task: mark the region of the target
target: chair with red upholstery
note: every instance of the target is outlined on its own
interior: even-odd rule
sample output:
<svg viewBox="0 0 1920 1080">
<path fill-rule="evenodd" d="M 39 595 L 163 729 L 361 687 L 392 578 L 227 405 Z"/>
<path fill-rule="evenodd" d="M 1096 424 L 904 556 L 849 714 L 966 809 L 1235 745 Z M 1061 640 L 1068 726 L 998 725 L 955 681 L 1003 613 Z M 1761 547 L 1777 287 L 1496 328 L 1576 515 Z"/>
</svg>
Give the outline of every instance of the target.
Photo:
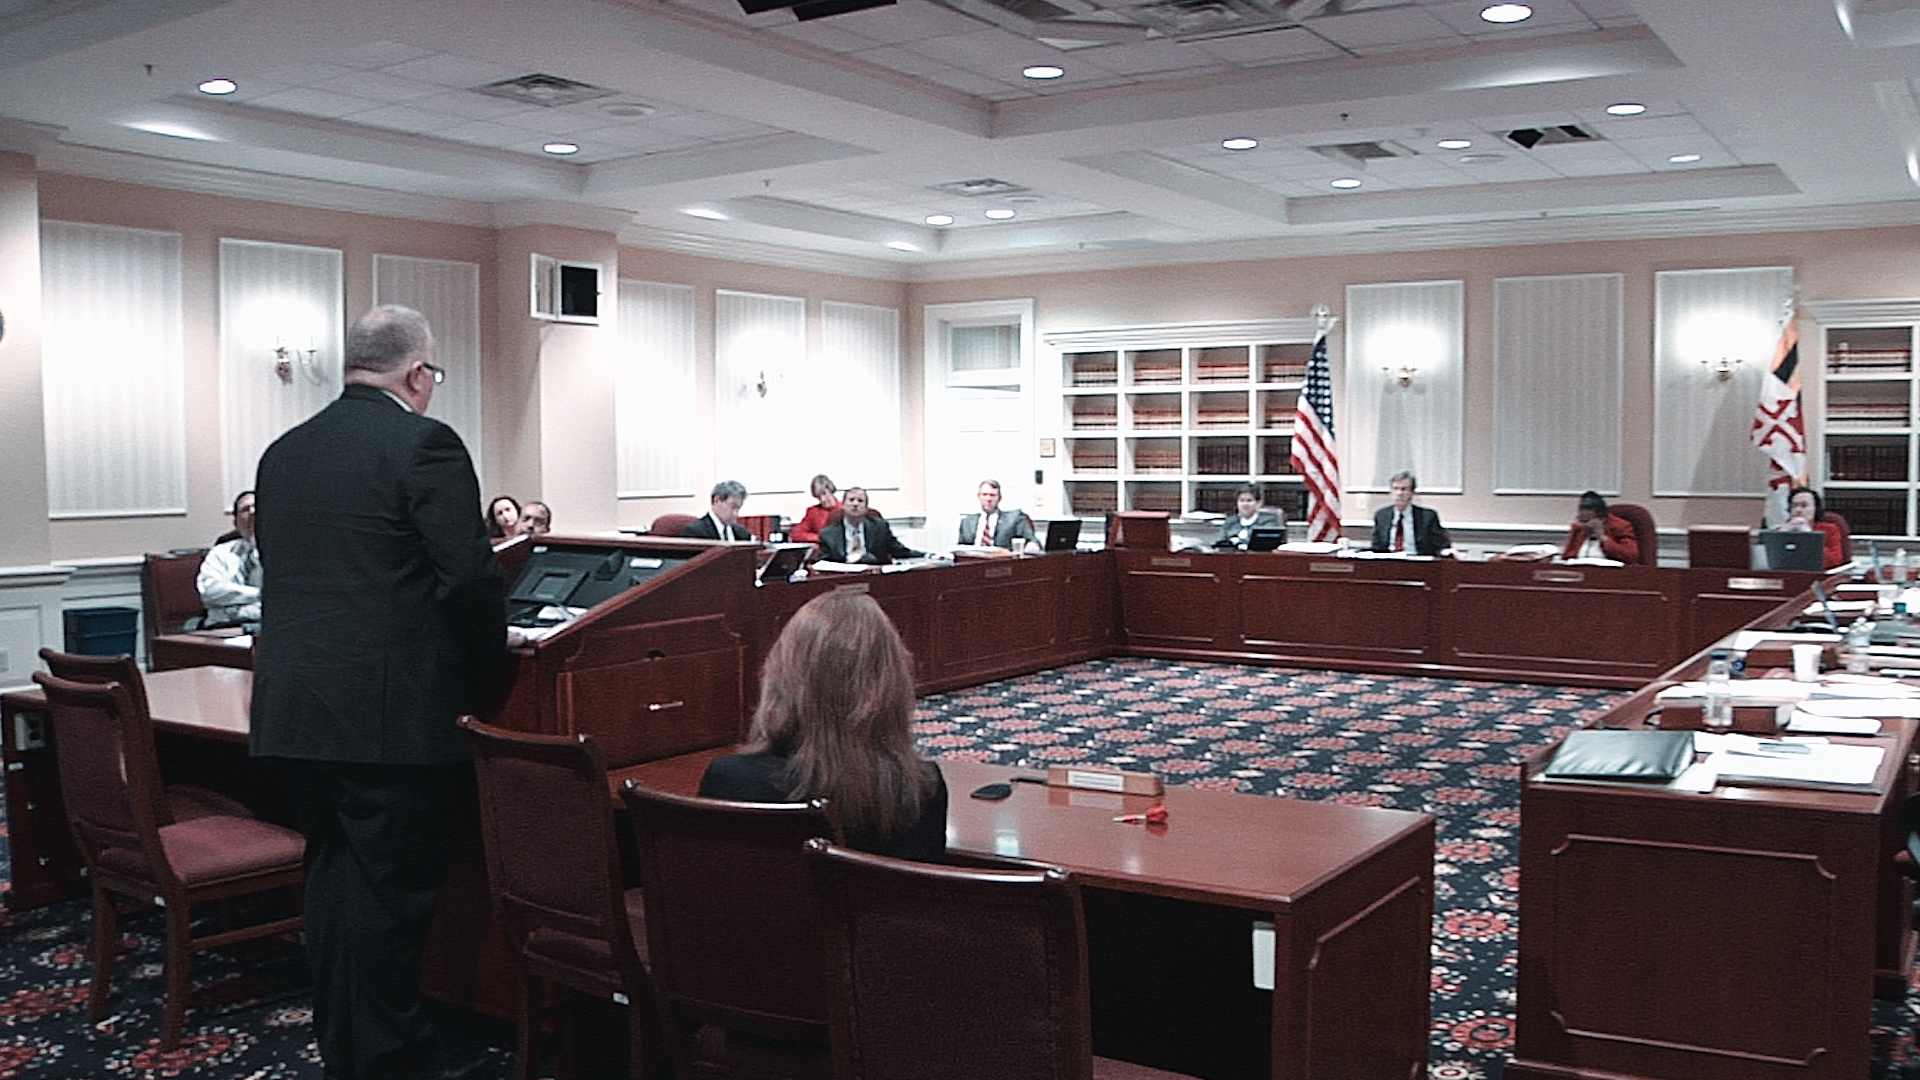
<svg viewBox="0 0 1920 1080">
<path fill-rule="evenodd" d="M 1844 516 L 1837 512 L 1830 510 L 1823 510 L 1817 516 L 1815 520 L 1831 524 L 1839 529 L 1843 559 L 1852 560 L 1853 554 L 1850 524 Z"/>
<path fill-rule="evenodd" d="M 971 1080 L 982 1077 L 1050 1077 L 1065 1080 L 1144 1080 L 1177 1076 L 1164 1070 L 1093 1056 L 1084 925 L 1079 886 L 1061 869 L 980 870 L 931 865 L 869 855 L 813 839 L 807 845 L 825 922 L 835 1080 L 877 1080 L 905 1076 L 920 1080 Z"/>
<path fill-rule="evenodd" d="M 644 919 L 638 890 L 625 889 L 612 795 L 602 754 L 588 735 L 545 735 L 509 731 L 467 718 L 461 721 L 474 754 L 489 880 L 496 910 L 502 915 L 521 975 L 521 1007 L 518 1022 L 518 1076 L 523 1080 L 539 1077 L 536 1037 L 547 1012 L 549 983 L 615 1002 L 628 1015 L 630 1076 L 650 1077 L 658 1043 L 653 989 L 646 963 Z"/>
<path fill-rule="evenodd" d="M 1658 566 L 1659 538 L 1653 516 L 1646 508 L 1637 504 L 1616 502 L 1608 505 L 1610 513 L 1628 522 L 1634 532 L 1639 554 L 1637 565 Z"/>
<path fill-rule="evenodd" d="M 802 844 L 813 837 L 838 838 L 838 829 L 823 800 L 788 804 L 735 802 L 678 795 L 646 788 L 630 781 L 623 786 L 645 908 L 649 959 L 676 1080 L 767 1078 L 824 1080 L 830 1073 L 825 975 L 820 920 Z"/>
<path fill-rule="evenodd" d="M 648 531 L 650 535 L 678 537 L 685 526 L 697 519 L 700 515 L 680 513 L 666 513 L 657 516 L 651 524 Z"/>
<path fill-rule="evenodd" d="M 160 783 L 150 718 L 124 684 L 84 683 L 35 672 L 52 717 L 56 761 L 68 817 L 88 870 L 93 902 L 93 924 L 89 953 L 93 968 L 88 1007 L 88 1020 L 98 1023 L 105 1015 L 113 964 L 120 947 L 121 900 L 130 902 L 130 909 L 159 908 L 166 921 L 165 981 L 167 986 L 159 1049 L 169 1053 L 180 1046 L 189 989 L 190 958 L 194 953 L 257 939 L 288 934 L 301 928 L 304 841 L 298 832 L 252 818 L 215 814 L 181 820 L 174 817 Z M 289 894 L 285 908 L 267 909 L 265 919 L 244 923 L 196 919 L 195 907 L 222 900 L 275 892 Z"/>
</svg>

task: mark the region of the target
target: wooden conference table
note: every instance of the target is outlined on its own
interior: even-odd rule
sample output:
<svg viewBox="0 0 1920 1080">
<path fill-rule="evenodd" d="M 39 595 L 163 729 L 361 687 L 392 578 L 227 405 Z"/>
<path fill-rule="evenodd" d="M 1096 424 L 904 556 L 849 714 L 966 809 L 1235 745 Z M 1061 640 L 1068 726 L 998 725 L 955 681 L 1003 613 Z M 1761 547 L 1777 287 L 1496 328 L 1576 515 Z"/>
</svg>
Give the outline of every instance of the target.
<svg viewBox="0 0 1920 1080">
<path fill-rule="evenodd" d="M 950 790 L 949 848 L 964 860 L 1037 862 L 1068 867 L 1085 885 L 1097 1051 L 1210 1079 L 1423 1076 L 1428 1053 L 1429 977 L 1435 822 L 1427 814 L 1174 787 L 1165 793 L 1169 822 L 1151 826 L 1116 823 L 1113 815 L 1144 810 L 1154 799 L 1019 783 L 1004 802 L 966 798 L 978 785 L 1031 771 L 948 760 L 941 764 Z M 152 673 L 146 682 L 157 731 L 229 745 L 245 744 L 252 673 L 231 668 L 203 667 Z M 690 790 L 715 750 L 622 769 L 621 775 L 675 790 Z M 1256 920 L 1273 925 L 1273 991 L 1254 988 L 1253 942 Z M 428 985 L 466 1005 L 484 991 L 459 976 L 428 974 Z M 484 950 L 445 941 L 429 953 L 470 963 Z M 42 706 L 37 690 L 5 695 L 15 712 Z"/>
</svg>

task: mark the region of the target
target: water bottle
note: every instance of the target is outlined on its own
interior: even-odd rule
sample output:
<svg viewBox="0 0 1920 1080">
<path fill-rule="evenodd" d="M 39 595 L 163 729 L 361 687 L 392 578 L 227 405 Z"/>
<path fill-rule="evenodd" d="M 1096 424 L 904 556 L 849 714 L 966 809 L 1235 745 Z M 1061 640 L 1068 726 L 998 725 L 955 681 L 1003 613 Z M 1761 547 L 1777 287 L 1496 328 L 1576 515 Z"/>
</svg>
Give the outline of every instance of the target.
<svg viewBox="0 0 1920 1080">
<path fill-rule="evenodd" d="M 1895 584 L 1903 586 L 1909 581 L 1909 561 L 1907 552 L 1905 548 L 1898 548 L 1893 559 L 1892 574 L 1892 579 Z"/>
<path fill-rule="evenodd" d="M 1846 632 L 1844 645 L 1846 653 L 1845 663 L 1848 673 L 1863 674 L 1870 672 L 1870 661 L 1868 650 L 1871 643 L 1872 623 L 1864 617 L 1855 621 Z"/>
<path fill-rule="evenodd" d="M 1716 650 L 1711 654 L 1704 683 L 1705 693 L 1704 716 L 1705 727 L 1711 731 L 1724 731 L 1730 729 L 1732 724 L 1732 706 L 1731 663 L 1729 653 L 1724 650 Z"/>
</svg>

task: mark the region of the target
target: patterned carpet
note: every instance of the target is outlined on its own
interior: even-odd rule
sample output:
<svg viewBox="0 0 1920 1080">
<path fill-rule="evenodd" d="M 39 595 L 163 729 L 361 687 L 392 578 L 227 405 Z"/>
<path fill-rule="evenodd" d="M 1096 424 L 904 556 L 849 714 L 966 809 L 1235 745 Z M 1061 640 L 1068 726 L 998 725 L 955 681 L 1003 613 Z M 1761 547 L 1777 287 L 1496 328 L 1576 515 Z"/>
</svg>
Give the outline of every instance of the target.
<svg viewBox="0 0 1920 1080">
<path fill-rule="evenodd" d="M 1154 769 L 1170 783 L 1427 811 L 1438 818 L 1430 1075 L 1437 1080 L 1497 1080 L 1511 1047 L 1515 973 L 1518 821 L 1517 757 L 1619 701 L 1619 692 L 1113 658 L 923 699 L 915 725 L 922 747 L 931 755 L 1016 765 L 1087 761 Z M 287 949 L 201 960 L 195 982 L 218 982 L 220 999 L 188 1013 L 188 1045 L 172 1056 L 154 1052 L 160 992 L 159 924 L 139 918 L 124 926 L 138 953 L 119 965 L 110 1019 L 97 1027 L 86 1024 L 85 906 L 70 901 L 0 921 L 0 1078 L 196 1077 L 262 1080 L 316 1076 L 299 954 Z M 1874 1080 L 1920 1079 L 1914 1032 L 1920 1025 L 1920 994 L 1876 1005 L 1873 1020 Z M 510 1074 L 510 1055 L 501 1051 L 489 1069 L 500 1078 Z M 499 1045 L 510 1045 L 510 1032 L 494 1030 Z"/>
</svg>

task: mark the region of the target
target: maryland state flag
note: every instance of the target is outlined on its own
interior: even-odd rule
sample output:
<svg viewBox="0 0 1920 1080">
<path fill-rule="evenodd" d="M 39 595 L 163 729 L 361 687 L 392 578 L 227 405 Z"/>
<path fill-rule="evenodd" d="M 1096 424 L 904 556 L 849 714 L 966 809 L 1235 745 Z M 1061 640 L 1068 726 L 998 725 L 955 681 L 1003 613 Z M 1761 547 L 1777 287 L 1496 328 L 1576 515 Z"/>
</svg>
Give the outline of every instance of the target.
<svg viewBox="0 0 1920 1080">
<path fill-rule="evenodd" d="M 1805 482 L 1807 467 L 1807 446 L 1804 414 L 1801 405 L 1801 380 L 1798 365 L 1796 320 L 1790 313 L 1775 352 L 1772 364 L 1764 380 L 1751 432 L 1752 443 L 1769 459 L 1766 521 L 1776 524 L 1786 519 L 1789 488 Z"/>
</svg>

